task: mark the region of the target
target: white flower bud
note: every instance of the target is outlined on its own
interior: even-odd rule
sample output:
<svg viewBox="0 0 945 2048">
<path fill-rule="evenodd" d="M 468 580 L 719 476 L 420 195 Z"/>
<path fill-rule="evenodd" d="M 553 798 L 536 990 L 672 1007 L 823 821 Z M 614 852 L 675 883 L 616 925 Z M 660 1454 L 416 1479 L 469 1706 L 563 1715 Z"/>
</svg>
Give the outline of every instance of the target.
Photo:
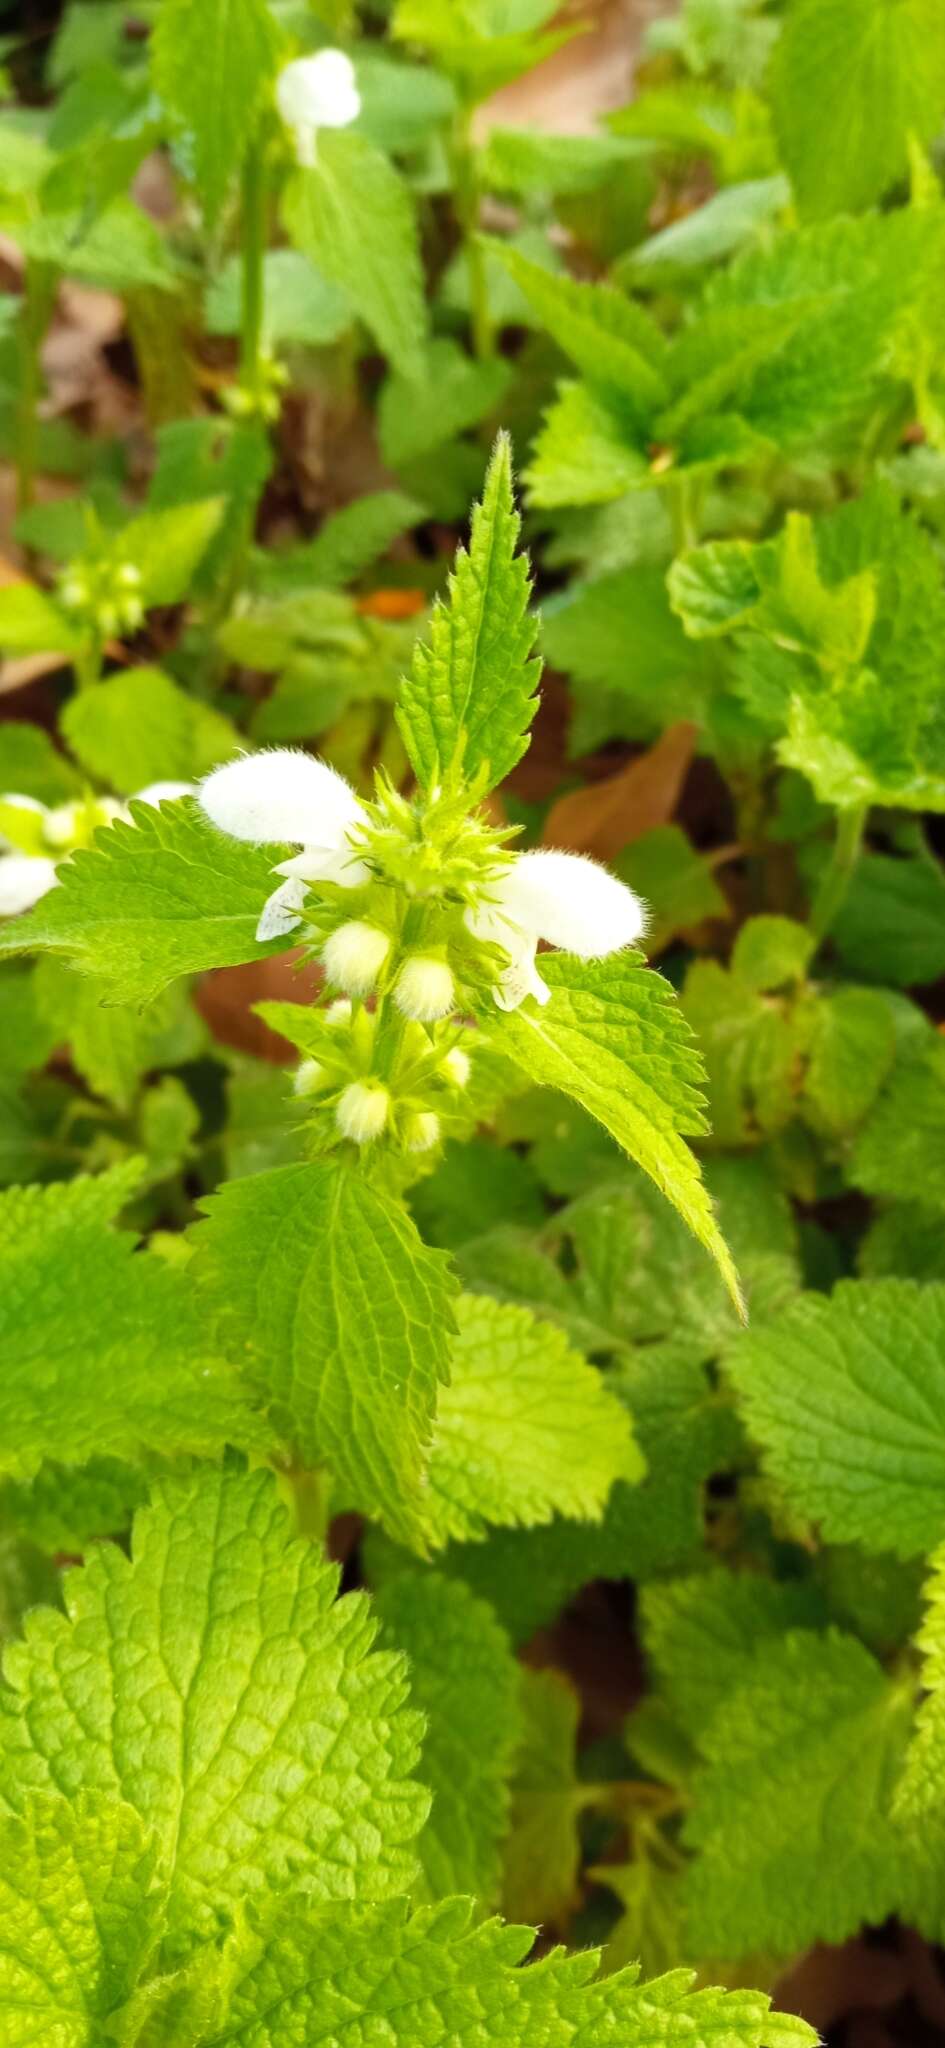
<svg viewBox="0 0 945 2048">
<path fill-rule="evenodd" d="M 322 959 L 328 980 L 352 996 L 365 996 L 373 990 L 390 949 L 390 937 L 377 927 L 361 920 L 349 920 L 329 936 L 322 950 Z"/>
<path fill-rule="evenodd" d="M 361 103 L 351 59 L 337 49 L 323 49 L 317 53 L 291 62 L 280 73 L 276 88 L 276 98 L 280 116 L 293 134 L 298 161 L 310 167 L 316 162 L 316 134 L 320 127 L 339 128 L 350 124 L 360 113 Z"/>
<path fill-rule="evenodd" d="M 78 611 L 84 609 L 88 602 L 89 592 L 86 580 L 77 574 L 67 574 L 60 583 L 59 592 L 62 603 L 68 609 Z"/>
<path fill-rule="evenodd" d="M 390 1093 L 381 1083 L 356 1081 L 349 1084 L 342 1093 L 336 1108 L 336 1123 L 344 1136 L 359 1145 L 371 1142 L 381 1134 L 387 1122 L 390 1106 Z"/>
<path fill-rule="evenodd" d="M 141 569 L 131 563 L 121 563 L 115 573 L 115 581 L 118 587 L 126 591 L 139 591 L 142 581 Z"/>
<path fill-rule="evenodd" d="M 349 1025 L 352 1015 L 352 1004 L 350 998 L 342 997 L 334 1000 L 327 1006 L 323 1013 L 323 1021 L 335 1028 L 341 1028 Z"/>
<path fill-rule="evenodd" d="M 296 1071 L 293 1082 L 293 1092 L 301 1098 L 317 1092 L 325 1085 L 328 1078 L 321 1062 L 311 1058 L 302 1061 Z"/>
<path fill-rule="evenodd" d="M 397 978 L 394 990 L 394 999 L 403 1016 L 422 1022 L 431 1022 L 443 1018 L 454 1009 L 456 1000 L 454 977 L 446 961 L 432 956 L 418 954 L 407 958 Z"/>
<path fill-rule="evenodd" d="M 442 1072 L 456 1087 L 465 1088 L 469 1080 L 471 1068 L 470 1058 L 460 1047 L 454 1047 L 445 1056 L 442 1062 Z"/>
<path fill-rule="evenodd" d="M 421 1153 L 430 1149 L 438 1142 L 440 1135 L 440 1117 L 433 1111 L 421 1111 L 410 1114 L 405 1120 L 403 1129 L 404 1141 L 409 1152 Z"/>
</svg>

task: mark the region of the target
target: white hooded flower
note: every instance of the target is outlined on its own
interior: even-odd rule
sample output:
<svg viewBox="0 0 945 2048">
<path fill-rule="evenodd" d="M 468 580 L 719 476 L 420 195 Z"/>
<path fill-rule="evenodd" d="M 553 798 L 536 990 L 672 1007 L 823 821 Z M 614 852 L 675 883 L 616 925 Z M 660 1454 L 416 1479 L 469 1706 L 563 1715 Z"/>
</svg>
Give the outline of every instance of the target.
<svg viewBox="0 0 945 2048">
<path fill-rule="evenodd" d="M 369 878 L 369 870 L 358 854 L 353 836 L 365 821 L 365 812 L 349 783 L 326 763 L 295 749 L 271 749 L 239 758 L 213 771 L 199 787 L 198 797 L 205 814 L 219 830 L 238 839 L 261 844 L 288 842 L 300 845 L 303 851 L 275 867 L 274 873 L 288 877 L 267 900 L 255 935 L 260 942 L 287 935 L 299 925 L 308 882 L 327 881 L 354 888 Z"/>
<path fill-rule="evenodd" d="M 293 135 L 299 164 L 310 168 L 316 161 L 316 138 L 319 127 L 342 128 L 354 121 L 362 109 L 352 61 L 341 50 L 326 48 L 312 55 L 295 60 L 284 67 L 277 80 L 276 99 L 280 115 Z"/>
<path fill-rule="evenodd" d="M 0 835 L 0 916 L 14 916 L 32 907 L 57 883 L 57 861 L 72 851 L 87 833 L 90 822 L 96 826 L 113 822 L 117 817 L 129 821 L 128 805 L 110 796 L 71 801 L 49 808 L 29 797 L 4 794 L 0 802 L 33 813 L 40 821 L 37 851 L 6 850 L 6 843 Z M 193 793 L 193 784 L 168 781 L 153 784 L 135 793 L 135 799 L 156 806 L 162 801 Z"/>
<path fill-rule="evenodd" d="M 528 994 L 544 1004 L 551 993 L 535 967 L 538 940 L 587 959 L 604 958 L 636 942 L 645 930 L 646 909 L 634 893 L 607 870 L 582 855 L 541 849 L 522 854 L 488 884 L 487 896 L 467 913 L 466 922 L 475 937 L 503 948 L 510 960 L 493 992 L 498 1006 L 507 1011 L 518 1007 Z"/>
</svg>

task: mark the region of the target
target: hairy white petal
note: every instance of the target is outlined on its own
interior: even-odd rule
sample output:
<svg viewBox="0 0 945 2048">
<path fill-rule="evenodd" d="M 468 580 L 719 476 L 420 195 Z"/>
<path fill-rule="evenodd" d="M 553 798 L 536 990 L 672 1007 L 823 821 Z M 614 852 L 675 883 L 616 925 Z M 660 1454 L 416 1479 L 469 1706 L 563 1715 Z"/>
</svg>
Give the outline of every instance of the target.
<svg viewBox="0 0 945 2048">
<path fill-rule="evenodd" d="M 390 948 L 389 935 L 366 921 L 352 920 L 337 928 L 327 939 L 321 952 L 327 979 L 351 996 L 365 996 L 373 990 Z"/>
<path fill-rule="evenodd" d="M 370 1142 L 381 1134 L 387 1122 L 390 1104 L 390 1097 L 387 1089 L 380 1083 L 351 1082 L 344 1090 L 336 1107 L 336 1122 L 343 1135 L 358 1144 Z"/>
<path fill-rule="evenodd" d="M 263 908 L 256 930 L 257 943 L 265 943 L 276 938 L 286 936 L 297 928 L 301 921 L 299 914 L 304 903 L 306 891 L 304 883 L 293 877 L 279 886 L 268 898 Z"/>
<path fill-rule="evenodd" d="M 498 1008 L 506 1012 L 517 1009 L 527 996 L 533 996 L 542 1006 L 549 1001 L 551 991 L 536 970 L 534 950 L 521 952 L 502 975 L 499 982 L 493 990 L 493 996 Z"/>
<path fill-rule="evenodd" d="M 281 118 L 293 132 L 299 161 L 309 167 L 316 161 L 315 138 L 319 127 L 339 128 L 349 125 L 359 115 L 361 103 L 351 59 L 337 49 L 324 49 L 314 54 L 291 62 L 280 73 L 276 88 L 276 99 Z"/>
<path fill-rule="evenodd" d="M 537 850 L 521 854 L 491 887 L 498 908 L 517 924 L 555 946 L 584 958 L 602 958 L 638 941 L 645 928 L 646 910 L 638 897 L 606 869 L 584 856 L 555 850 Z"/>
<path fill-rule="evenodd" d="M 371 870 L 345 840 L 339 848 L 307 846 L 300 853 L 279 864 L 273 872 L 288 876 L 299 876 L 311 883 L 330 882 L 345 887 L 356 887 L 370 879 Z"/>
<path fill-rule="evenodd" d="M 16 853 L 0 854 L 0 916 L 12 916 L 30 908 L 57 883 L 55 862 L 45 857 L 32 857 Z"/>
<path fill-rule="evenodd" d="M 239 758 L 213 771 L 200 785 L 197 796 L 206 815 L 218 829 L 238 839 L 261 843 L 295 842 L 300 845 L 339 848 L 347 829 L 363 819 L 363 810 L 351 786 L 326 763 L 295 749 L 271 749 Z"/>
<path fill-rule="evenodd" d="M 394 990 L 394 1000 L 404 1016 L 422 1022 L 433 1022 L 449 1014 L 455 1008 L 456 998 L 454 977 L 446 961 L 433 957 L 415 954 L 406 960 L 397 978 Z"/>
<path fill-rule="evenodd" d="M 152 783 L 133 793 L 133 799 L 157 807 L 163 802 L 195 794 L 194 784 L 183 781 L 164 780 Z"/>
</svg>

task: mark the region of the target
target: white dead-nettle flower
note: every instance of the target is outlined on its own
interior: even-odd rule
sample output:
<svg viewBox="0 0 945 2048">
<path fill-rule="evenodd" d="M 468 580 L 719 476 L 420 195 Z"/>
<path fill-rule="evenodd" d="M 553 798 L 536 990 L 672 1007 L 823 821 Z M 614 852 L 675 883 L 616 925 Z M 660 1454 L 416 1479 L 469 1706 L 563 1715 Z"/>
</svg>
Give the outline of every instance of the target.
<svg viewBox="0 0 945 2048">
<path fill-rule="evenodd" d="M 389 1090 L 381 1083 L 369 1080 L 352 1082 L 343 1090 L 336 1107 L 336 1121 L 342 1135 L 360 1145 L 371 1142 L 382 1134 L 388 1119 L 391 1101 Z"/>
<path fill-rule="evenodd" d="M 294 749 L 271 749 L 243 757 L 212 772 L 197 792 L 205 813 L 221 831 L 254 843 L 295 842 L 303 850 L 274 869 L 286 879 L 265 904 L 256 935 L 262 941 L 287 935 L 299 925 L 306 883 L 328 882 L 354 888 L 369 880 L 371 871 L 363 857 L 363 830 L 369 819 L 351 785 L 326 763 Z M 543 1004 L 550 994 L 535 965 L 539 940 L 587 959 L 606 957 L 639 940 L 645 928 L 646 910 L 634 893 L 607 870 L 581 855 L 541 849 L 512 857 L 501 871 L 483 877 L 480 896 L 465 913 L 466 926 L 477 939 L 500 946 L 510 960 L 493 989 L 498 1007 L 511 1011 L 530 994 Z M 391 946 L 387 933 L 358 918 L 338 928 L 325 943 L 322 956 L 330 979 L 351 996 L 372 991 Z M 397 981 L 398 1001 L 409 1015 L 429 1021 L 450 1012 L 455 991 L 446 987 L 447 962 L 424 956 L 405 962 Z M 424 981 L 425 1010 L 406 1008 Z M 436 972 L 436 1008 L 431 1009 L 433 968 Z"/>
<path fill-rule="evenodd" d="M 448 1015 L 456 1007 L 456 992 L 453 974 L 446 961 L 437 957 L 417 954 L 408 957 L 401 969 L 394 987 L 394 999 L 403 1016 L 421 1022 L 434 1022 Z"/>
<path fill-rule="evenodd" d="M 88 828 L 90 806 L 80 799 L 49 808 L 26 796 L 3 794 L 0 803 L 33 813 L 39 819 L 39 842 L 36 852 L 17 851 L 0 832 L 0 916 L 14 916 L 34 906 L 57 882 L 57 861 L 73 850 Z M 192 784 L 171 781 L 152 784 L 135 793 L 135 800 L 158 806 L 163 800 L 194 793 Z M 99 797 L 91 801 L 92 821 L 95 825 L 109 824 L 118 818 L 129 820 L 128 805 L 112 797 Z"/>
<path fill-rule="evenodd" d="M 645 907 L 632 891 L 607 870 L 581 854 L 539 849 L 521 854 L 488 883 L 482 902 L 466 913 L 466 923 L 475 937 L 503 948 L 510 960 L 493 992 L 498 1007 L 508 1011 L 517 1008 L 528 994 L 544 1005 L 551 992 L 535 967 L 538 940 L 585 959 L 603 958 L 624 949 L 642 937 L 646 921 Z"/>
<path fill-rule="evenodd" d="M 337 49 L 327 48 L 312 55 L 292 61 L 280 73 L 276 88 L 276 99 L 280 115 L 292 133 L 298 162 L 307 168 L 315 165 L 317 154 L 317 135 L 319 128 L 344 128 L 356 119 L 361 109 L 361 99 L 357 89 L 354 66 L 346 54 Z"/>
<path fill-rule="evenodd" d="M 219 830 L 238 839 L 259 844 L 296 843 L 303 851 L 275 867 L 274 872 L 287 878 L 266 901 L 255 936 L 261 942 L 286 936 L 298 926 L 308 882 L 327 881 L 354 888 L 370 877 L 352 837 L 366 821 L 365 811 L 348 782 L 326 763 L 295 749 L 269 749 L 237 759 L 213 771 L 200 786 L 197 796 L 206 815 Z"/>
</svg>

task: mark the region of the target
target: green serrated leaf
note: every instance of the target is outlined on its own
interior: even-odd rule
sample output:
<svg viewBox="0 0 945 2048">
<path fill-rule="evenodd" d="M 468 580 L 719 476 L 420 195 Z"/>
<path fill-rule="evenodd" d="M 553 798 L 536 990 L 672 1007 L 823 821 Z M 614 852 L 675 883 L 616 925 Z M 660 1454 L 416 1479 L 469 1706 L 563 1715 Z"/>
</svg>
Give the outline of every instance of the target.
<svg viewBox="0 0 945 2048">
<path fill-rule="evenodd" d="M 399 698 L 398 721 L 413 768 L 424 787 L 458 764 L 469 778 L 487 770 L 489 789 L 499 783 L 526 751 L 528 730 L 535 713 L 540 664 L 532 657 L 536 626 L 527 613 L 529 582 L 527 560 L 515 552 L 520 522 L 513 503 L 510 448 L 506 436 L 499 437 L 487 476 L 481 504 L 474 509 L 469 552 L 460 551 L 450 584 L 449 601 L 435 606 L 428 641 L 419 645 Z"/>
<path fill-rule="evenodd" d="M 455 1899 L 411 1913 L 405 1901 L 377 1907 L 320 1907 L 305 1916 L 290 1908 L 240 1947 L 229 1975 L 226 2016 L 205 2039 L 212 2048 L 238 2048 L 250 2039 L 261 2048 L 286 2048 L 292 2036 L 352 2048 L 358 2039 L 417 2044 L 417 2048 L 479 2048 L 485 2034 L 502 2040 L 503 2048 L 616 2048 L 649 2048 L 653 2042 L 672 2048 L 815 2048 L 816 2037 L 806 2023 L 770 2011 L 768 1997 L 756 1991 L 693 1990 L 691 1973 L 682 1969 L 647 1984 L 638 1982 L 638 1965 L 597 1981 L 598 1951 L 565 1956 L 559 1949 L 526 1968 L 520 1968 L 533 1942 L 533 1931 L 492 1922 L 473 1928 L 469 1900 Z M 159 2048 L 178 2048 L 178 2037 L 163 2035 Z"/>
<path fill-rule="evenodd" d="M 0 787 L 3 791 L 28 796 L 41 803 L 54 806 L 80 794 L 82 784 L 72 765 L 53 745 L 47 733 L 39 726 L 11 720 L 0 725 Z"/>
<path fill-rule="evenodd" d="M 282 41 L 274 13 L 265 0 L 204 0 L 196 10 L 188 0 L 164 0 L 151 44 L 155 85 L 190 154 L 193 178 L 209 221 L 217 218 L 250 140 L 278 62 Z"/>
<path fill-rule="evenodd" d="M 276 1424 L 310 1466 L 326 1460 L 355 1504 L 381 1518 L 394 1535 L 423 1549 L 424 1507 L 420 1489 L 431 1433 L 438 1384 L 447 1378 L 454 1287 L 444 1254 L 424 1248 L 408 1215 L 396 1202 L 333 1159 L 256 1175 L 225 1187 L 210 1203 L 208 1220 L 196 1231 L 197 1263 L 190 1273 L 203 1287 L 204 1314 L 214 1316 L 226 1354 L 269 1407 Z"/>
<path fill-rule="evenodd" d="M 566 955 L 549 956 L 542 969 L 553 996 L 545 1009 L 522 1008 L 505 1018 L 502 1050 L 534 1081 L 569 1094 L 603 1124 L 657 1185 L 714 1258 L 737 1305 L 742 1301 L 733 1263 L 716 1221 L 694 1157 L 682 1137 L 705 1130 L 699 1089 L 704 1077 L 700 1059 L 666 983 L 636 955 L 625 953 L 603 962 L 585 963 Z"/>
<path fill-rule="evenodd" d="M 738 1958 L 760 1952 L 787 1957 L 816 1940 L 843 1942 L 863 1921 L 879 1923 L 897 1906 L 901 1883 L 900 1844 L 890 1818 L 890 1801 L 911 1714 L 911 1702 L 901 1681 L 897 1687 L 855 1638 L 833 1631 L 793 1630 L 746 1662 L 745 1677 L 701 1735 L 706 1764 L 693 1783 L 685 1838 L 698 1854 L 686 1878 L 687 1938 L 705 1954 Z"/>
<path fill-rule="evenodd" d="M 567 1918 L 576 1900 L 581 1857 L 579 1822 L 586 1808 L 594 1803 L 596 1788 L 580 1783 L 575 1773 L 580 1701 L 571 1683 L 557 1670 L 532 1670 L 526 1667 L 521 1671 L 521 1697 L 524 1725 L 513 1786 L 512 1823 L 504 1860 L 503 1905 L 512 1918 L 557 1925 Z"/>
<path fill-rule="evenodd" d="M 496 1904 L 500 1881 L 500 1847 L 509 1826 L 508 1780 L 519 1731 L 519 1671 L 508 1640 L 486 1603 L 475 1598 L 462 1583 L 433 1572 L 407 1572 L 394 1579 L 377 1598 L 382 1641 L 407 1654 L 412 1704 L 424 1714 L 426 1730 L 417 1774 L 433 1795 L 433 1807 L 416 1844 L 422 1873 L 413 1890 L 418 1901 L 431 1902 L 457 1892 L 470 1893 L 485 1910 Z"/>
<path fill-rule="evenodd" d="M 96 1178 L 83 1177 L 47 1188 L 14 1188 L 0 1196 L 0 1319 L 5 1370 L 0 1406 L 0 1470 L 28 1477 L 47 1456 L 75 1465 L 95 1454 L 134 1458 L 142 1451 L 218 1455 L 228 1441 L 264 1450 L 270 1436 L 239 1386 L 215 1367 L 186 1279 L 152 1254 L 137 1251 L 134 1234 L 112 1228 L 111 1217 L 129 1201 L 141 1178 L 141 1163 L 133 1161 Z"/>
<path fill-rule="evenodd" d="M 72 1804 L 61 1798 L 32 1802 L 25 1818 L 0 1821 L 0 1883 L 4 1936 L 0 1959 L 0 1999 L 6 2048 L 91 2048 L 113 2035 L 104 2031 L 131 1993 L 162 1925 L 163 1897 L 156 1875 L 154 1846 L 137 1814 L 127 1805 L 85 1795 Z"/>
<path fill-rule="evenodd" d="M 861 1543 L 867 1549 L 909 1557 L 931 1548 L 945 1533 L 945 1287 L 890 1279 L 840 1282 L 831 1297 L 805 1295 L 766 1327 L 744 1335 L 728 1356 L 727 1368 L 740 1395 L 746 1424 L 761 1445 L 767 1467 L 796 1511 L 818 1523 L 828 1541 Z"/>
<path fill-rule="evenodd" d="M 93 849 L 78 853 L 60 867 L 58 885 L 33 911 L 0 928 L 0 952 L 50 951 L 71 956 L 79 968 L 97 976 L 105 1001 L 145 1004 L 181 975 L 255 959 L 286 948 L 283 939 L 259 945 L 254 937 L 261 909 L 271 889 L 272 852 L 217 834 L 192 801 L 160 806 L 133 805 L 133 825 L 119 821 L 98 835 Z"/>
<path fill-rule="evenodd" d="M 294 1538 L 272 1474 L 228 1468 L 159 1483 L 135 1522 L 131 1559 L 111 1544 L 96 1549 L 84 1569 L 68 1574 L 65 1616 L 39 1608 L 29 1617 L 24 1641 L 8 1648 L 0 1733 L 5 1803 L 18 1811 L 34 1792 L 110 1795 L 135 1808 L 154 1832 L 159 1876 L 168 1890 L 166 1957 L 179 1960 L 249 1899 L 262 1906 L 292 1881 L 313 1900 L 387 1898 L 408 1886 L 414 1868 L 410 1844 L 427 1811 L 426 1795 L 410 1778 L 418 1753 L 419 1719 L 406 1705 L 404 1660 L 371 1650 L 375 1629 L 363 1595 L 336 1600 L 338 1574 L 312 1543 Z"/>
<path fill-rule="evenodd" d="M 541 509 L 606 504 L 650 483 L 652 479 L 631 408 L 610 393 L 604 393 L 578 382 L 562 382 L 536 439 L 525 475 L 531 505 Z"/>
<path fill-rule="evenodd" d="M 555 276 L 511 246 L 493 242 L 493 247 L 550 335 L 590 383 L 612 389 L 631 405 L 641 423 L 667 399 L 669 390 L 659 366 L 665 349 L 659 329 L 644 310 L 611 286 L 578 283 L 565 276 Z"/>
<path fill-rule="evenodd" d="M 24 581 L 7 583 L 0 591 L 0 653 L 11 654 L 58 652 L 74 654 L 81 645 L 81 636 L 67 616 L 37 585 Z"/>
<path fill-rule="evenodd" d="M 604 1378 L 572 1349 L 561 1331 L 519 1307 L 467 1294 L 458 1303 L 459 1332 L 451 1347 L 449 1383 L 439 1396 L 429 1467 L 426 1517 L 434 1542 L 482 1537 L 489 1523 L 531 1525 L 549 1521 L 556 1511 L 577 1520 L 599 1520 L 614 1482 L 640 1480 L 645 1469 L 624 1410 L 607 1390 Z"/>
<path fill-rule="evenodd" d="M 802 1581 L 774 1581 L 758 1574 L 715 1567 L 680 1580 L 654 1583 L 642 1590 L 641 1607 L 644 1642 L 663 1698 L 681 1727 L 697 1742 L 731 1693 L 741 1684 L 755 1652 L 768 1643 L 775 1644 L 787 1629 L 817 1625 L 827 1619 L 824 1605 L 814 1588 Z"/>
<path fill-rule="evenodd" d="M 65 705 L 61 720 L 62 733 L 82 766 L 118 795 L 132 795 L 152 782 L 196 780 L 232 756 L 242 742 L 231 721 L 214 707 L 195 700 L 157 668 L 143 667 L 121 671 L 93 688 L 76 695 Z"/>
<path fill-rule="evenodd" d="M 926 143 L 938 133 L 945 97 L 945 20 L 935 0 L 795 0 L 779 40 L 772 72 L 773 109 L 781 152 L 802 210 L 811 217 L 859 209 L 881 198 L 890 185 L 906 173 L 909 134 Z"/>
<path fill-rule="evenodd" d="M 402 375 L 414 381 L 422 375 L 427 324 L 417 227 L 409 191 L 386 156 L 361 135 L 348 130 L 321 129 L 315 166 L 294 172 L 283 197 L 285 226 L 296 245 L 344 292 L 382 350 Z"/>
</svg>

